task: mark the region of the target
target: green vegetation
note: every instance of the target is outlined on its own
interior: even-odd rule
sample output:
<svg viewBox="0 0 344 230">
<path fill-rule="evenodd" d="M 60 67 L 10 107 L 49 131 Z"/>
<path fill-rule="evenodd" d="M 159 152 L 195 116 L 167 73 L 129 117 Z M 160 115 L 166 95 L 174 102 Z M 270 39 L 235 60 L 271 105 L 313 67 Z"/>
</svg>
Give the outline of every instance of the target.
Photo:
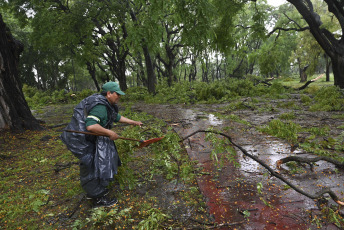
<svg viewBox="0 0 344 230">
<path fill-rule="evenodd" d="M 286 98 L 286 95 L 293 89 L 285 89 L 280 82 L 274 82 L 269 88 L 261 84 L 254 86 L 252 81 L 248 79 L 242 80 L 236 80 L 234 79 L 230 81 L 220 81 L 210 84 L 202 82 L 196 82 L 192 83 L 186 82 L 175 83 L 172 88 L 165 85 L 162 85 L 157 88 L 157 93 L 153 95 L 149 94 L 147 90 L 141 87 L 131 87 L 126 92 L 126 97 L 123 97 L 123 102 L 128 101 L 132 102 L 139 101 L 144 101 L 148 103 L 189 104 L 200 103 L 219 103 L 233 101 L 242 97 L 258 97 L 260 96 L 266 99 L 277 99 Z M 65 92 L 64 90 L 49 92 L 51 91 L 40 91 L 26 85 L 23 86 L 23 91 L 29 106 L 35 108 L 47 104 L 70 103 L 77 102 L 89 95 L 96 92 L 88 89 L 80 92 Z M 254 105 L 255 100 L 252 99 L 251 105 Z M 244 103 L 240 107 L 245 108 Z"/>
<path fill-rule="evenodd" d="M 135 113 L 127 109 L 122 114 L 142 121 L 149 120 L 149 125 L 144 133 L 137 127 L 127 127 L 119 126 L 114 128 L 122 135 L 140 139 L 147 139 L 159 136 L 166 136 L 157 144 L 153 144 L 143 149 L 141 153 L 136 149 L 137 143 L 121 140 L 115 141 L 121 156 L 122 165 L 112 187 L 119 183 L 120 187 L 115 193 L 119 200 L 119 204 L 109 209 L 102 208 L 90 209 L 90 204 L 85 200 L 83 192 L 79 183 L 79 167 L 73 163 L 78 161 L 65 147 L 59 139 L 60 131 L 50 129 L 39 132 L 28 131 L 22 134 L 5 133 L 3 137 L 1 159 L 2 157 L 2 169 L 0 173 L 0 187 L 2 194 L 0 201 L 3 207 L 0 212 L 0 227 L 6 229 L 19 229 L 23 227 L 30 229 L 40 228 L 45 229 L 61 229 L 61 224 L 68 226 L 73 226 L 73 229 L 96 229 L 100 226 L 104 227 L 119 228 L 155 229 L 162 225 L 177 226 L 182 223 L 171 222 L 171 217 L 166 214 L 167 210 L 161 210 L 154 197 L 148 194 L 141 196 L 135 193 L 135 188 L 143 186 L 154 186 L 156 175 L 162 175 L 161 186 L 176 185 L 180 183 L 189 184 L 190 188 L 194 187 L 195 180 L 193 172 L 193 164 L 180 146 L 179 139 L 175 133 L 168 129 L 163 134 L 162 129 L 165 124 L 145 114 Z M 186 205 L 197 209 L 204 210 L 203 203 L 198 200 L 201 199 L 198 189 L 190 189 L 183 192 L 176 205 Z M 56 110 L 56 116 L 65 112 Z M 72 217 L 76 211 L 77 219 Z"/>
<path fill-rule="evenodd" d="M 292 120 L 296 118 L 296 116 L 294 112 L 289 112 L 291 113 L 284 113 L 279 115 L 279 118 L 283 120 Z"/>
<path fill-rule="evenodd" d="M 123 154 L 121 158 L 124 164 L 113 186 L 120 184 L 120 204 L 111 210 L 104 209 L 88 210 L 81 198 L 82 192 L 78 183 L 78 170 L 73 158 L 58 139 L 59 131 L 48 127 L 66 121 L 71 109 L 44 126 L 48 130 L 18 134 L 4 133 L 0 157 L 3 162 L 0 173 L 0 189 L 5 192 L 0 199 L 3 208 L 0 212 L 0 228 L 13 229 L 23 227 L 49 229 L 60 228 L 59 224 L 64 221 L 76 228 L 123 228 L 156 229 L 176 225 L 178 229 L 182 224 L 172 222 L 172 217 L 157 207 L 154 195 L 133 193 L 134 188 L 147 186 L 161 176 L 166 183 L 184 183 L 190 185 L 180 200 L 203 211 L 200 196 L 194 184 L 193 162 L 189 161 L 177 134 L 163 122 L 143 114 L 130 112 L 130 102 L 181 104 L 188 106 L 195 104 L 223 104 L 221 108 L 213 114 L 232 123 L 239 123 L 243 129 L 257 129 L 265 133 L 283 139 L 308 152 L 341 160 L 344 147 L 344 131 L 339 135 L 322 121 L 312 128 L 305 128 L 298 118 L 299 110 L 304 109 L 313 114 L 319 111 L 344 111 L 343 91 L 331 85 L 342 84 L 343 73 L 335 70 L 327 81 L 322 77 L 301 91 L 296 90 L 304 85 L 304 81 L 315 79 L 315 72 L 327 70 L 331 61 L 333 70 L 342 69 L 342 62 L 337 60 L 344 55 L 337 32 L 342 30 L 343 11 L 328 11 L 334 8 L 334 1 L 315 0 L 298 2 L 299 8 L 286 4 L 274 9 L 263 1 L 150 1 L 146 4 L 139 0 L 125 1 L 39 1 L 15 0 L 0 2 L 1 15 L 9 30 L 5 32 L 6 36 L 12 34 L 25 47 L 20 54 L 20 63 L 11 60 L 18 65 L 18 78 L 13 81 L 1 80 L 11 85 L 5 89 L 20 88 L 22 81 L 25 98 L 36 116 L 59 112 L 55 107 L 75 104 L 98 89 L 107 80 L 118 81 L 127 94 L 122 100 L 127 108 L 123 114 L 144 121 L 150 120 L 150 126 L 143 133 L 137 128 L 116 127 L 122 135 L 141 139 L 165 135 L 164 141 L 138 153 L 134 144 L 118 140 L 118 148 Z M 220 170 L 225 159 L 236 164 L 236 153 L 229 143 L 212 135 L 207 135 L 207 139 L 213 143 L 212 159 Z M 290 28 L 290 20 L 301 28 L 309 27 L 326 33 L 311 34 L 307 31 L 301 32 L 277 30 L 267 36 L 267 27 Z M 254 113 L 259 114 L 259 127 L 254 127 L 255 121 L 245 121 L 244 115 Z M 322 18 L 322 23 L 308 25 L 305 15 Z M 321 48 L 317 42 L 325 41 L 330 36 L 339 40 Z M 328 210 L 328 218 L 338 225 L 337 215 Z M 7 74 L 12 71 L 1 66 L 0 71 Z M 339 51 L 334 55 L 323 55 L 332 53 L 324 48 Z M 344 129 L 344 124 L 338 123 L 336 129 Z M 9 60 L 9 56 L 3 56 L 8 52 L 2 52 L 2 59 Z M 335 114 L 334 119 L 343 119 L 342 115 Z M 320 227 L 320 220 L 314 216 L 314 221 Z M 64 169 L 55 173 L 56 166 Z M 250 213 L 246 212 L 243 216 L 248 219 Z M 139 170 L 132 170 L 133 163 Z"/>
<path fill-rule="evenodd" d="M 337 87 L 333 86 L 328 86 L 330 87 L 325 87 L 321 88 L 318 92 L 315 93 L 315 97 L 314 99 L 316 103 L 314 105 L 310 106 L 310 110 L 313 111 L 344 111 L 344 96 L 342 91 Z"/>
<path fill-rule="evenodd" d="M 291 143 L 296 143 L 298 135 L 296 134 L 301 131 L 301 127 L 298 125 L 290 121 L 286 122 L 284 122 L 278 119 L 273 119 L 275 120 L 270 121 L 267 126 L 261 127 L 260 126 L 259 130 L 270 135 L 272 135 L 280 138 L 285 139 Z"/>
<path fill-rule="evenodd" d="M 226 160 L 232 163 L 234 166 L 239 167 L 240 165 L 237 161 L 236 159 L 237 153 L 235 149 L 231 146 L 228 140 L 229 139 L 218 138 L 218 136 L 214 133 L 211 132 L 206 134 L 206 140 L 211 142 L 213 146 L 213 148 L 211 154 L 211 158 L 219 169 L 222 169 L 223 165 L 223 162 Z"/>
<path fill-rule="evenodd" d="M 151 194 L 137 195 L 134 189 L 148 186 L 156 181 L 157 176 L 163 176 L 163 183 L 171 184 L 186 183 L 189 187 L 180 195 L 180 199 L 174 205 L 187 205 L 200 210 L 200 218 L 206 218 L 205 207 L 195 182 L 194 166 L 180 144 L 178 135 L 162 121 L 143 113 L 137 113 L 129 110 L 133 102 L 150 103 L 192 104 L 203 103 L 224 103 L 217 112 L 213 112 L 218 118 L 243 124 L 245 127 L 256 128 L 262 132 L 286 140 L 292 144 L 299 144 L 299 148 L 319 155 L 331 157 L 338 160 L 343 160 L 343 156 L 329 149 L 344 151 L 344 132 L 338 137 L 330 137 L 330 128 L 326 125 L 317 127 L 305 128 L 298 124 L 296 113 L 288 110 L 295 110 L 299 105 L 311 106 L 313 110 L 322 110 L 326 104 L 326 111 L 343 110 L 341 106 L 343 95 L 336 87 L 319 87 L 312 93 L 302 92 L 300 100 L 288 99 L 293 90 L 283 87 L 284 83 L 279 80 L 270 86 L 260 84 L 254 85 L 247 79 L 228 82 L 206 84 L 202 83 L 176 83 L 170 88 L 158 87 L 155 95 L 150 95 L 146 89 L 139 87 L 131 87 L 126 91 L 127 95 L 123 98 L 125 110 L 121 113 L 136 120 L 150 121 L 144 132 L 137 127 L 129 127 L 116 126 L 122 136 L 145 139 L 161 136 L 166 136 L 159 144 L 154 144 L 138 153 L 135 142 L 116 141 L 123 164 L 113 185 L 119 189 L 117 193 L 119 204 L 111 209 L 90 209 L 88 203 L 82 200 L 83 192 L 79 184 L 78 166 L 70 163 L 77 162 L 58 138 L 60 131 L 53 129 L 37 132 L 28 131 L 23 134 L 15 134 L 5 133 L 2 155 L 3 169 L 0 173 L 1 180 L 0 189 L 5 192 L 0 199 L 4 207 L 0 212 L 1 226 L 8 229 L 19 228 L 24 225 L 29 228 L 39 226 L 45 229 L 58 229 L 62 219 L 68 219 L 65 224 L 76 229 L 86 228 L 95 229 L 100 227 L 146 229 L 162 228 L 166 226 L 182 226 L 182 223 L 173 223 L 173 219 L 169 214 L 169 210 L 159 209 L 156 198 Z M 23 91 L 31 108 L 34 108 L 37 116 L 45 114 L 47 109 L 67 123 L 72 112 L 72 107 L 62 114 L 58 109 L 61 104 L 75 104 L 85 97 L 96 92 L 89 90 L 75 93 L 60 91 L 45 92 L 36 90 L 32 87 L 24 86 Z M 210 156 L 220 172 L 225 161 L 229 161 L 238 166 L 236 159 L 236 152 L 226 139 L 219 138 L 214 134 L 209 133 L 206 138 L 215 146 Z M 278 119 L 274 119 L 259 127 L 254 127 L 235 112 L 244 113 L 247 111 L 256 112 L 261 115 L 268 113 L 277 114 Z M 287 163 L 291 173 L 302 173 L 302 169 L 294 162 Z M 343 119 L 342 114 L 332 115 L 332 119 Z M 74 210 L 78 210 L 75 218 L 70 218 Z M 269 103 L 283 98 L 283 103 Z M 57 172 L 53 170 L 63 166 L 67 167 Z M 269 203 L 261 196 L 261 200 L 270 207 Z M 301 144 L 299 140 L 301 134 L 305 137 Z M 50 135 L 48 142 L 41 140 Z M 245 212 L 245 218 L 249 219 L 249 212 Z M 330 218 L 339 218 L 335 213 Z M 262 189 L 258 183 L 257 190 Z M 55 126 L 57 121 L 51 120 Z M 280 110 L 286 110 L 283 114 Z"/>
</svg>

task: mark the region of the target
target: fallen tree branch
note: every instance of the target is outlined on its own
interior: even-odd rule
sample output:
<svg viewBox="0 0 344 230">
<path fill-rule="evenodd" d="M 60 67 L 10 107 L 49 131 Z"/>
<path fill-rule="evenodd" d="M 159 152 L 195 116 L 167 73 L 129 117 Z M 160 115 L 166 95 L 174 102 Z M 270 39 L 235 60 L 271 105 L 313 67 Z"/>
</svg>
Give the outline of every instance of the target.
<svg viewBox="0 0 344 230">
<path fill-rule="evenodd" d="M 344 168 L 344 163 L 336 160 L 329 157 L 324 156 L 320 156 L 311 158 L 307 158 L 296 156 L 288 156 L 277 161 L 276 163 L 278 168 L 280 168 L 282 163 L 283 164 L 284 164 L 291 161 L 294 161 L 302 163 L 306 163 L 308 164 L 320 161 L 326 161 L 331 163 L 335 165 L 340 168 Z"/>
<path fill-rule="evenodd" d="M 246 150 L 239 145 L 233 142 L 231 137 L 228 135 L 220 132 L 208 130 L 198 130 L 188 135 L 182 139 L 183 141 L 192 136 L 196 134 L 201 132 L 204 133 L 212 133 L 220 135 L 225 137 L 229 140 L 232 145 L 236 147 L 246 156 L 252 159 L 257 162 L 269 171 L 271 175 L 279 179 L 285 183 L 297 192 L 309 198 L 318 200 L 319 199 L 323 198 L 324 193 L 325 194 L 329 194 L 329 195 L 336 203 L 340 205 L 344 205 L 344 202 L 340 201 L 338 197 L 331 189 L 327 188 L 325 188 L 318 192 L 314 194 L 310 194 L 302 190 L 301 189 L 290 182 L 269 166 L 264 162 L 257 157 L 248 153 Z"/>
<path fill-rule="evenodd" d="M 307 86 L 313 82 L 317 81 L 319 79 L 325 75 L 323 74 L 314 79 L 308 81 L 302 86 L 298 88 L 298 90 L 302 90 L 306 88 Z"/>
<path fill-rule="evenodd" d="M 69 168 L 73 165 L 77 165 L 80 163 L 78 162 L 70 162 L 65 164 L 61 163 L 56 163 L 55 166 L 54 170 L 57 174 L 60 170 L 61 171 L 64 169 Z"/>
</svg>

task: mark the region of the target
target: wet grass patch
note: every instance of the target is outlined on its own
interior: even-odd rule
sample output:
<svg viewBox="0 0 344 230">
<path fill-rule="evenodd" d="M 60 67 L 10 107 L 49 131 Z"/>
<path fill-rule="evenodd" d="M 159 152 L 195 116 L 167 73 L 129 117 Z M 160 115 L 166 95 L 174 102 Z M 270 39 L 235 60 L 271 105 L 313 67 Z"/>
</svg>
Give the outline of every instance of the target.
<svg viewBox="0 0 344 230">
<path fill-rule="evenodd" d="M 2 151 L 1 155 L 0 186 L 2 193 L 0 200 L 2 207 L 0 211 L 0 229 L 18 229 L 22 228 L 33 229 L 95 229 L 99 228 L 144 229 L 148 227 L 152 229 L 184 226 L 183 219 L 183 214 L 188 213 L 196 220 L 209 220 L 206 211 L 202 196 L 199 191 L 194 177 L 193 164 L 179 142 L 179 137 L 165 123 L 146 114 L 133 112 L 130 109 L 130 105 L 125 105 L 125 110 L 120 113 L 125 116 L 145 122 L 144 128 L 117 125 L 115 129 L 122 136 L 143 139 L 165 136 L 159 143 L 155 143 L 139 151 L 136 147 L 138 143 L 121 140 L 116 142 L 123 165 L 111 186 L 120 203 L 112 208 L 92 209 L 90 203 L 85 199 L 85 195 L 80 185 L 78 161 L 67 149 L 59 138 L 63 126 L 38 132 L 27 131 L 21 134 L 1 133 L 0 139 Z M 46 127 L 51 126 L 50 117 L 55 125 L 56 123 L 53 115 L 46 117 Z M 64 113 L 71 113 L 59 109 L 53 110 L 49 108 L 57 116 Z M 65 117 L 59 122 L 68 123 L 72 113 Z M 164 194 L 171 198 L 170 202 L 163 199 Z M 164 192 L 166 188 L 171 188 L 171 193 Z M 42 114 L 47 113 L 42 106 Z M 142 193 L 144 187 L 146 192 Z M 154 188 L 159 185 L 159 189 Z"/>
</svg>

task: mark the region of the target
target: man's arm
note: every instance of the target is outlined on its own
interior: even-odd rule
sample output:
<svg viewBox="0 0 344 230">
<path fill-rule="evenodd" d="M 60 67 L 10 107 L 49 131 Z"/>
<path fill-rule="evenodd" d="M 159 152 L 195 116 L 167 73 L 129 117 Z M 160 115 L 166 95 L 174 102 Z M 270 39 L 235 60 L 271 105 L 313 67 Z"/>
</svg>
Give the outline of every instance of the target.
<svg viewBox="0 0 344 230">
<path fill-rule="evenodd" d="M 132 125 L 136 125 L 141 127 L 143 123 L 139 121 L 135 121 L 130 119 L 123 116 L 122 115 L 119 121 L 119 122 L 124 123 L 130 124 Z"/>
<path fill-rule="evenodd" d="M 108 136 L 111 140 L 115 140 L 119 138 L 119 135 L 115 132 L 109 129 L 107 129 L 98 124 L 94 124 L 92 125 L 86 127 L 86 128 L 88 131 L 96 133 L 101 135 Z M 119 122 L 124 123 L 126 123 L 132 125 L 142 126 L 143 123 L 139 121 L 135 121 L 130 119 L 123 116 L 122 115 L 119 121 Z"/>
<path fill-rule="evenodd" d="M 115 140 L 119 138 L 119 135 L 115 132 L 109 129 L 107 129 L 98 124 L 94 124 L 92 125 L 86 127 L 86 128 L 88 131 L 96 133 L 101 135 L 108 136 L 111 140 Z"/>
</svg>

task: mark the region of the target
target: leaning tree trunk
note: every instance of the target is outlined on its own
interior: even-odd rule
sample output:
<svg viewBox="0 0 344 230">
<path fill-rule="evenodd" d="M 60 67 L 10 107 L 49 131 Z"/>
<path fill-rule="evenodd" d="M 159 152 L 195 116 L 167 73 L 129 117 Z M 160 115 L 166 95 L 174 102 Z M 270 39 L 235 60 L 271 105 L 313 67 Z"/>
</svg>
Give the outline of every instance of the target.
<svg viewBox="0 0 344 230">
<path fill-rule="evenodd" d="M 39 123 L 32 114 L 22 92 L 22 85 L 19 79 L 18 72 L 19 55 L 23 50 L 23 45 L 18 41 L 14 39 L 6 25 L 3 21 L 1 13 L 0 15 L 0 129 L 9 129 L 13 131 L 22 131 L 26 129 L 35 130 L 43 129 L 42 128 Z"/>
</svg>

